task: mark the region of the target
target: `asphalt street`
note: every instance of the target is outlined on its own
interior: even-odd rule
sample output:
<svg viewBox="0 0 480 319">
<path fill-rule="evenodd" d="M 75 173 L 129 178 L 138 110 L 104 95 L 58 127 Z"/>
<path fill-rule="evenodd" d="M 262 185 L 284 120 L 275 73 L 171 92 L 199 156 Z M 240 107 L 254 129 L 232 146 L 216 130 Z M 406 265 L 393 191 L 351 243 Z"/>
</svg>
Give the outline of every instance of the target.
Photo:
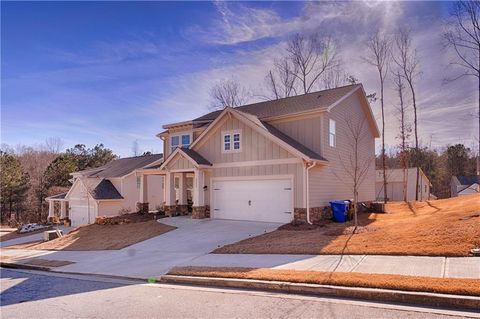
<svg viewBox="0 0 480 319">
<path fill-rule="evenodd" d="M 350 318 L 480 318 L 480 314 L 469 312 L 455 311 L 359 301 L 237 290 L 151 284 L 86 276 L 61 275 L 36 271 L 1 269 L 1 318 L 177 318 Z"/>
</svg>

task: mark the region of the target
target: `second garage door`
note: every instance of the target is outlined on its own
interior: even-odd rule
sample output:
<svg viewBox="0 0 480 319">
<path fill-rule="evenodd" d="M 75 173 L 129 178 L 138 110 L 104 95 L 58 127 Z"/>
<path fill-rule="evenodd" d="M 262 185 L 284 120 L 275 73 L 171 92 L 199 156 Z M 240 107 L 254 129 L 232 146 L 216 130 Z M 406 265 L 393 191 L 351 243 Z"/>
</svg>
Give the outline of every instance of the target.
<svg viewBox="0 0 480 319">
<path fill-rule="evenodd" d="M 270 180 L 221 180 L 213 182 L 212 214 L 212 218 L 255 221 L 287 223 L 293 219 L 293 192 L 291 179 L 272 179 Z"/>
</svg>

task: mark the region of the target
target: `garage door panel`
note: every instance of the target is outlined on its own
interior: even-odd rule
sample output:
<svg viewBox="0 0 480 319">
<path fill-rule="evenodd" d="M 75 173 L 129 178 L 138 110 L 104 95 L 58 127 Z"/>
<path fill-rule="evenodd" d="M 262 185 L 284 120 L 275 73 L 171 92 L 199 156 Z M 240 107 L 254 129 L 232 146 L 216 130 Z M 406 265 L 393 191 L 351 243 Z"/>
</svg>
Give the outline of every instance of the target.
<svg viewBox="0 0 480 319">
<path fill-rule="evenodd" d="M 214 181 L 213 188 L 213 218 L 244 220 L 274 222 L 290 222 L 293 214 L 293 192 L 291 179 L 279 179 L 277 180 L 242 180 Z"/>
</svg>

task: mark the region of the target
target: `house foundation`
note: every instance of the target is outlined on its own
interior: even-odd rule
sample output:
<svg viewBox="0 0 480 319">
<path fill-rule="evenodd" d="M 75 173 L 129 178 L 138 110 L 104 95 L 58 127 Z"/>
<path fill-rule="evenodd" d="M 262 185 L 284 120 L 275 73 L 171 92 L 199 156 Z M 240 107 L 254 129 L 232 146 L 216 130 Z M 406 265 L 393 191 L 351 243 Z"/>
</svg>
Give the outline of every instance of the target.
<svg viewBox="0 0 480 319">
<path fill-rule="evenodd" d="M 319 222 L 328 220 L 332 219 L 332 212 L 330 207 L 328 206 L 324 206 L 326 207 L 314 207 L 310 208 L 310 221 L 314 224 Z M 307 221 L 307 216 L 306 212 L 307 212 L 306 208 L 294 208 L 294 222 L 297 223 L 306 223 Z"/>
<path fill-rule="evenodd" d="M 149 212 L 149 203 L 142 203 L 138 202 L 137 205 L 137 212 L 141 213 L 145 213 L 145 214 Z"/>
</svg>

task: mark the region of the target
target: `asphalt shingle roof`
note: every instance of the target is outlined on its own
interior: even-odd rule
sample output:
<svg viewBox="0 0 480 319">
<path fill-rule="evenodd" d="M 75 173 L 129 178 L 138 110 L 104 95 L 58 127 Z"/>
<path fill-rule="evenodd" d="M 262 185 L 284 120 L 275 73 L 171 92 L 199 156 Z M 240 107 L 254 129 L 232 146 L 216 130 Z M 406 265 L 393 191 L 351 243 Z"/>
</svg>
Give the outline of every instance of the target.
<svg viewBox="0 0 480 319">
<path fill-rule="evenodd" d="M 201 155 L 195 151 L 191 149 L 187 148 L 181 148 L 182 151 L 196 162 L 197 164 L 202 165 L 207 165 L 211 166 L 212 164 L 206 159 Z"/>
<path fill-rule="evenodd" d="M 327 108 L 339 100 L 352 90 L 361 86 L 361 84 L 353 84 L 351 85 L 309 93 L 270 101 L 255 103 L 234 108 L 236 110 L 254 115 L 260 119 L 308 111 L 321 108 Z M 193 122 L 212 121 L 218 117 L 222 111 L 218 110 L 204 115 L 193 120 Z"/>
<path fill-rule="evenodd" d="M 480 185 L 480 175 L 474 175 L 470 176 L 456 176 L 459 181 L 461 185 L 467 185 L 469 186 L 475 183 L 479 183 Z"/>
<path fill-rule="evenodd" d="M 116 199 L 124 199 L 115 187 L 109 180 L 103 179 L 95 188 L 91 193 L 93 198 L 97 200 Z"/>
<path fill-rule="evenodd" d="M 93 177 L 108 178 L 121 177 L 126 175 L 137 169 L 142 168 L 154 162 L 163 158 L 163 154 L 154 154 L 152 155 L 148 155 L 133 157 L 118 159 L 98 168 L 86 170 L 78 172 L 87 177 Z"/>
</svg>

